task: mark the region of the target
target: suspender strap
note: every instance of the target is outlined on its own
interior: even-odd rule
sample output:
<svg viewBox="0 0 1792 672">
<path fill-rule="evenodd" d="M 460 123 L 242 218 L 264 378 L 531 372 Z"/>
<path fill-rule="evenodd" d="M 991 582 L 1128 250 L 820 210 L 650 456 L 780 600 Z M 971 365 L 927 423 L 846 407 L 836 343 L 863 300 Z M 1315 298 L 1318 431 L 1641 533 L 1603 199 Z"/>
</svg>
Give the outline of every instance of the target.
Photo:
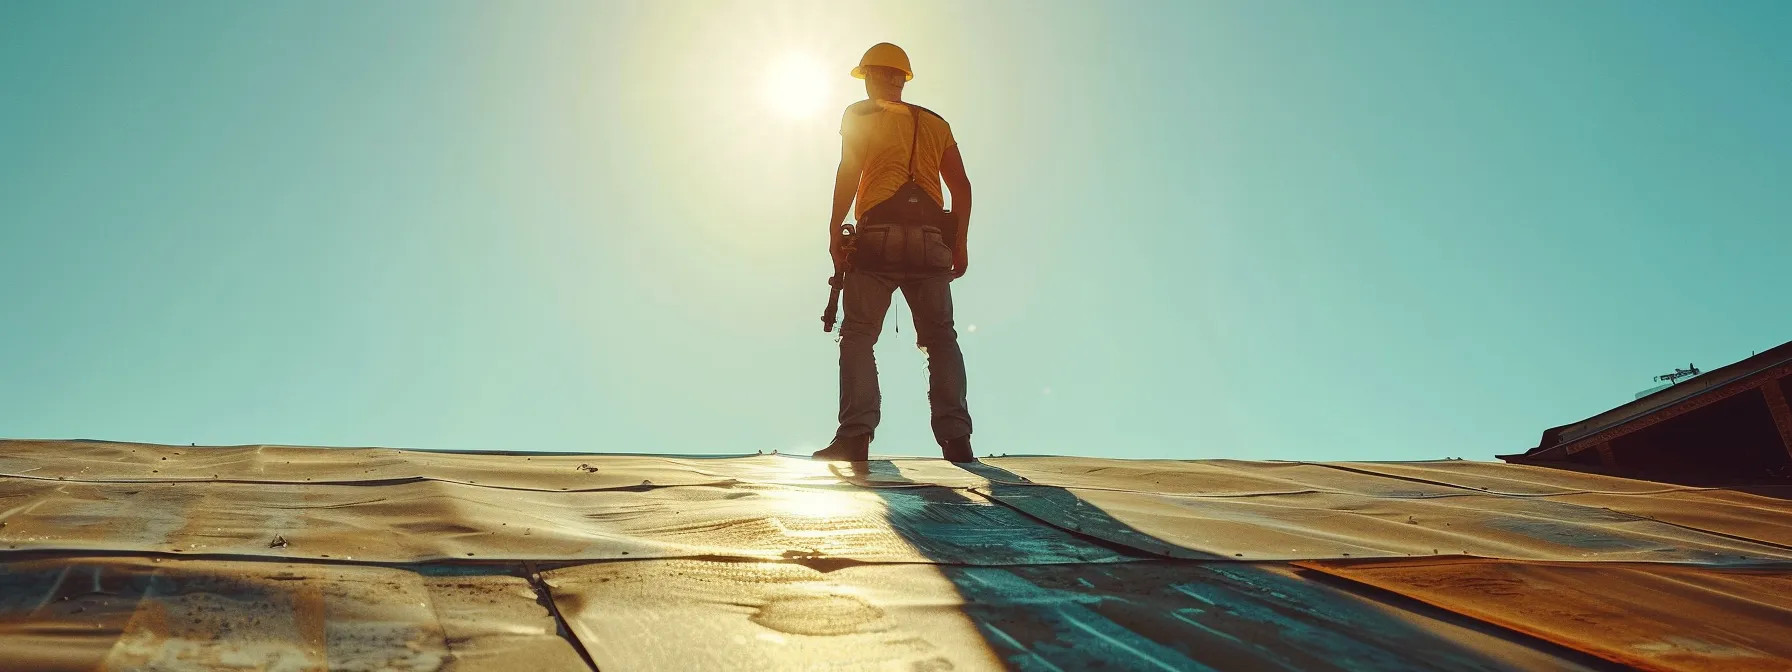
<svg viewBox="0 0 1792 672">
<path fill-rule="evenodd" d="M 921 110 L 915 106 L 904 103 L 909 110 L 914 119 L 914 131 L 911 140 L 911 146 L 908 164 L 908 176 L 911 181 L 915 181 L 915 166 L 916 154 L 918 146 L 919 126 L 920 115 L 922 114 Z"/>
</svg>

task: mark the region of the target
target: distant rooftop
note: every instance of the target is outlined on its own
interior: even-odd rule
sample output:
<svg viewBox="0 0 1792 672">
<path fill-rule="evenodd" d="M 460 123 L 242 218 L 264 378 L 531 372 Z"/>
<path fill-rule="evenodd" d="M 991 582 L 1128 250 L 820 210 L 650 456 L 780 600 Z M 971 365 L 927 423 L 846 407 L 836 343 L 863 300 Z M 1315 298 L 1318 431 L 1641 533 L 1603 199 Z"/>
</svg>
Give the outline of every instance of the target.
<svg viewBox="0 0 1792 672">
<path fill-rule="evenodd" d="M 1792 484 L 1792 411 L 1786 399 L 1792 395 L 1792 341 L 1659 389 L 1585 420 L 1544 430 L 1538 446 L 1521 454 L 1499 456 L 1507 462 L 1591 471 L 1614 475 L 1696 485 Z"/>
</svg>

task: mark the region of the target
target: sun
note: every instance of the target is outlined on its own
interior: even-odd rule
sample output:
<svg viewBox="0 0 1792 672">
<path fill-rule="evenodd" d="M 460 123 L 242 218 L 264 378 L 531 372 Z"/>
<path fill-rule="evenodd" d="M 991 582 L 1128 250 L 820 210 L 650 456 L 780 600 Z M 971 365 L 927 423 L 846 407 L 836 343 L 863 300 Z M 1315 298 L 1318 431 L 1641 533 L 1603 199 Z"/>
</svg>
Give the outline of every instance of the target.
<svg viewBox="0 0 1792 672">
<path fill-rule="evenodd" d="M 803 119 L 812 117 L 821 111 L 831 92 L 831 80 L 816 60 L 806 55 L 793 53 L 780 56 L 767 65 L 761 89 L 763 102 L 774 112 L 789 119 Z"/>
</svg>

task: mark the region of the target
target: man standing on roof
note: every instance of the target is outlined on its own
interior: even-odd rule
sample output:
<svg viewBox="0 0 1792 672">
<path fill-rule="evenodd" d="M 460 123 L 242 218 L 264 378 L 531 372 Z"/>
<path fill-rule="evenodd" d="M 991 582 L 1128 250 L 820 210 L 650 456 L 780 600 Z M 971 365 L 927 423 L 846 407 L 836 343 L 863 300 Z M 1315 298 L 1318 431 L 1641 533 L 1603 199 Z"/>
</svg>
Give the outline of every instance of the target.
<svg viewBox="0 0 1792 672">
<path fill-rule="evenodd" d="M 864 80 L 869 99 L 848 106 L 841 123 L 842 150 L 833 193 L 829 249 L 837 271 L 844 270 L 845 315 L 840 332 L 840 392 L 839 427 L 832 443 L 813 457 L 834 460 L 864 461 L 880 418 L 880 396 L 873 350 L 895 289 L 900 289 L 913 317 L 918 345 L 927 356 L 932 429 L 945 457 L 956 462 L 974 461 L 969 439 L 972 428 L 967 406 L 965 367 L 954 327 L 950 283 L 965 274 L 968 264 L 966 241 L 971 210 L 971 186 L 949 124 L 934 112 L 903 101 L 901 92 L 914 73 L 904 50 L 882 42 L 870 48 L 850 74 Z M 857 227 L 850 255 L 843 227 L 847 209 L 856 202 Z M 941 178 L 950 191 L 953 209 L 945 212 Z"/>
</svg>

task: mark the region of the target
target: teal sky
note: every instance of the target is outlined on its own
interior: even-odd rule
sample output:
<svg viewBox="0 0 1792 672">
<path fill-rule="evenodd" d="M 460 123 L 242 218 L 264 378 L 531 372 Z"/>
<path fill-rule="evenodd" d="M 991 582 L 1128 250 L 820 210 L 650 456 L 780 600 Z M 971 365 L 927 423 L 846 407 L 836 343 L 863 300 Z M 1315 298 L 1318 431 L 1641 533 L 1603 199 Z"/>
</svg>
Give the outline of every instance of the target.
<svg viewBox="0 0 1792 672">
<path fill-rule="evenodd" d="M 816 449 L 833 432 L 836 346 L 817 321 L 826 291 L 825 229 L 840 109 L 863 95 L 846 73 L 866 46 L 886 39 L 908 48 L 918 72 L 907 96 L 951 120 L 977 193 L 969 274 L 954 286 L 979 451 L 1130 457 L 1305 459 L 1484 458 L 1534 445 L 1541 430 L 1621 404 L 1676 365 L 1719 366 L 1792 338 L 1791 284 L 1792 2 L 879 2 L 404 2 L 0 2 L 0 436 L 217 444 L 274 443 L 461 449 L 710 453 Z M 907 324 L 880 344 L 886 416 L 874 452 L 937 455 L 927 431 L 923 363 Z M 766 68 L 795 59 L 827 75 L 806 117 L 765 100 Z"/>
</svg>

